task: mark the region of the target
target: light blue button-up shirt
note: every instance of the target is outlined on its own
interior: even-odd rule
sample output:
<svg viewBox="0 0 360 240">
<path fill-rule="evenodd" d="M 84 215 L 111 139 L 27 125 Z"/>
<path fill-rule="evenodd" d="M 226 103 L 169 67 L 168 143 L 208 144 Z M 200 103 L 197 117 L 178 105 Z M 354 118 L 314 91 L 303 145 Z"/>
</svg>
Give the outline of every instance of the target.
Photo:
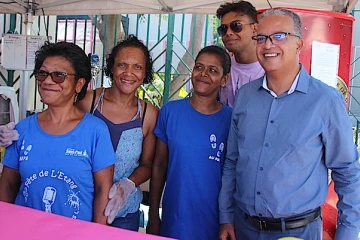
<svg viewBox="0 0 360 240">
<path fill-rule="evenodd" d="M 357 150 L 353 142 L 352 127 L 345 107 L 345 103 L 340 93 L 335 89 L 309 76 L 302 66 L 294 93 L 287 92 L 275 98 L 263 85 L 263 78 L 253 81 L 240 88 L 234 107 L 228 141 L 227 153 L 224 165 L 222 181 L 222 187 L 219 198 L 220 210 L 220 223 L 234 223 L 234 214 L 236 206 L 249 215 L 270 218 L 288 217 L 311 211 L 324 204 L 328 191 L 328 174 L 327 169 L 331 169 L 336 191 L 340 200 L 337 206 L 339 210 L 338 226 L 336 235 L 336 239 L 357 239 L 360 225 L 360 167 Z"/>
</svg>

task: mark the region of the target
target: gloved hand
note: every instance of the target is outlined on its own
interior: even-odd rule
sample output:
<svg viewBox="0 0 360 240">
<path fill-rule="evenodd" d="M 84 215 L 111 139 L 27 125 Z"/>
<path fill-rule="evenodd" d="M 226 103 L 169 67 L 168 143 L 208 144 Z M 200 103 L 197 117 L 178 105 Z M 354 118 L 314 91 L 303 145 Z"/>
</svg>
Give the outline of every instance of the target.
<svg viewBox="0 0 360 240">
<path fill-rule="evenodd" d="M 108 216 L 107 220 L 108 224 L 111 224 L 114 220 L 117 214 L 127 201 L 128 197 L 136 191 L 135 183 L 129 179 L 127 178 L 126 178 L 116 183 L 114 183 L 109 192 L 109 199 L 110 199 L 105 209 L 105 216 Z"/>
<path fill-rule="evenodd" d="M 10 122 L 9 124 L 3 125 L 0 126 L 0 146 L 5 147 L 7 147 L 12 144 L 12 142 L 17 140 L 19 139 L 19 135 L 17 131 L 16 129 L 15 131 L 15 124 L 14 122 Z"/>
</svg>

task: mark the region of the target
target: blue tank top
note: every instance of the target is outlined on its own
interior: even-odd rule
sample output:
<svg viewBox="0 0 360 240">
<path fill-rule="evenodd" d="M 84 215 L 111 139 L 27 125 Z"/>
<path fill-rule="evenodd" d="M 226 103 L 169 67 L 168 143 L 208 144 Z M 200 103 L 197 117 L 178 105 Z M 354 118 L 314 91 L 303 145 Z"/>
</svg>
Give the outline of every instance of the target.
<svg viewBox="0 0 360 240">
<path fill-rule="evenodd" d="M 130 176 L 139 165 L 139 161 L 142 150 L 143 137 L 142 126 L 142 109 L 140 99 L 138 99 L 138 110 L 134 117 L 128 122 L 117 124 L 113 123 L 102 114 L 103 105 L 104 103 L 103 99 L 105 91 L 105 88 L 104 88 L 95 104 L 92 114 L 103 120 L 109 128 L 112 143 L 117 159 L 115 164 L 114 179 L 114 183 Z M 124 206 L 117 215 L 117 217 L 123 217 L 127 215 L 127 213 L 133 213 L 139 210 L 140 204 L 142 200 L 143 196 L 141 189 L 137 186 L 137 191 L 130 195 Z M 100 104 L 100 108 L 98 111 L 97 109 Z"/>
</svg>

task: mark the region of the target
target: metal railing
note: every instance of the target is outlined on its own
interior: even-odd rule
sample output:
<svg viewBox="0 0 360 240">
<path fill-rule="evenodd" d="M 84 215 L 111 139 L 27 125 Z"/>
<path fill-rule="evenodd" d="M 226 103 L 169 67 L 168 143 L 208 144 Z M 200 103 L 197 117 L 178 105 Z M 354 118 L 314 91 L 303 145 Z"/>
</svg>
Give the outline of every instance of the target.
<svg viewBox="0 0 360 240">
<path fill-rule="evenodd" d="M 353 69 L 353 73 L 349 81 L 350 81 L 349 92 L 349 104 L 351 101 L 351 106 L 349 106 L 349 116 L 353 118 L 355 123 L 353 128 L 354 130 L 354 141 L 357 147 L 358 145 L 359 147 L 359 143 L 360 137 L 359 139 L 360 129 L 360 115 L 356 114 L 355 112 L 351 111 L 350 107 L 353 105 L 360 106 L 360 95 L 352 92 L 360 88 L 360 86 L 354 85 L 354 80 L 358 77 L 360 76 L 360 69 L 359 67 L 359 71 L 355 71 L 356 67 L 357 66 L 355 65 L 360 63 L 360 54 L 359 56 L 355 56 L 353 61 L 351 63 L 351 68 Z M 360 13 L 360 9 L 354 9 L 352 12 L 352 16 L 356 17 L 358 11 Z M 355 42 L 354 45 L 360 45 L 360 42 Z M 354 32 L 358 29 L 354 28 Z"/>
<path fill-rule="evenodd" d="M 150 50 L 154 61 L 155 79 L 153 83 L 142 85 L 138 91 L 138 96 L 160 107 L 170 100 L 189 96 L 191 88 L 189 74 L 194 63 L 194 57 L 201 47 L 211 44 L 219 44 L 219 38 L 215 30 L 219 22 L 213 15 L 202 16 L 198 15 L 194 16 L 187 14 L 125 14 L 112 16 L 89 16 L 85 15 L 77 16 L 37 16 L 33 18 L 32 35 L 46 35 L 51 36 L 53 42 L 60 41 L 72 42 L 83 48 L 86 53 L 100 55 L 100 72 L 96 80 L 96 86 L 110 86 L 104 72 L 106 54 L 119 40 L 119 31 L 123 30 L 124 35 L 135 34 Z M 22 34 L 24 29 L 22 15 L 4 14 L 2 30 L 3 34 L 9 32 Z M 45 107 L 41 102 L 34 79 L 30 79 L 30 87 L 28 109 L 41 109 Z M 0 78 L 8 85 L 19 89 L 19 73 L 15 71 L 4 71 L 0 72 Z M 193 45 L 194 39 L 201 39 L 199 46 Z M 190 57 L 184 58 L 185 53 Z M 110 33 L 111 26 L 114 31 Z M 201 19 L 205 19 L 201 25 Z M 196 26 L 191 28 L 188 26 Z"/>
</svg>

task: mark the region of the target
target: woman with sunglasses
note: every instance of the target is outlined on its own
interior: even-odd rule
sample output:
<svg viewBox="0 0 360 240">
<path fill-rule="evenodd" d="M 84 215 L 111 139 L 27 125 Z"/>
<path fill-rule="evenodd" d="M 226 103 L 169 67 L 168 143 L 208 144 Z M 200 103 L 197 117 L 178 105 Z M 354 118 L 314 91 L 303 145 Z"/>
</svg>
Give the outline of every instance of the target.
<svg viewBox="0 0 360 240">
<path fill-rule="evenodd" d="M 49 107 L 42 112 L 31 116 L 19 122 L 16 127 L 20 139 L 7 148 L 3 162 L 4 167 L 0 182 L 0 200 L 76 219 L 106 224 L 106 218 L 104 212 L 108 199 L 108 195 L 112 182 L 113 171 L 116 158 L 112 151 L 109 132 L 106 126 L 102 121 L 78 108 L 74 103 L 84 97 L 89 82 L 91 78 L 91 68 L 89 60 L 83 50 L 73 43 L 58 42 L 60 43 L 45 43 L 36 54 L 34 73 L 41 99 Z"/>
<path fill-rule="evenodd" d="M 205 239 L 209 240 L 218 239 L 219 227 L 218 196 L 221 185 L 221 173 L 225 154 L 227 138 L 230 125 L 231 108 L 218 102 L 217 97 L 220 87 L 225 85 L 229 77 L 231 61 L 229 55 L 223 48 L 216 46 L 209 46 L 202 49 L 196 57 L 191 79 L 193 87 L 193 93 L 190 98 L 169 102 L 161 109 L 155 131 L 158 138 L 153 167 L 150 190 L 150 203 L 148 233 L 179 239 L 191 240 Z M 162 203 L 162 222 L 159 217 L 159 205 L 165 182 L 166 186 Z"/>
<path fill-rule="evenodd" d="M 156 138 L 153 132 L 156 123 L 158 112 L 158 108 L 139 99 L 136 95 L 137 89 L 144 83 L 150 83 L 153 79 L 153 62 L 148 49 L 141 41 L 131 34 L 128 38 L 118 43 L 112 50 L 106 61 L 106 74 L 112 81 L 112 86 L 109 88 L 99 88 L 93 91 L 89 89 L 84 98 L 78 100 L 76 104 L 79 108 L 96 116 L 104 121 L 110 130 L 111 139 L 111 143 L 117 157 L 115 165 L 114 182 L 109 194 L 110 200 L 105 212 L 108 217 L 108 223 L 113 226 L 129 230 L 138 231 L 140 215 L 139 209 L 143 196 L 142 192 L 139 186 L 150 178 L 151 174 L 151 168 L 155 150 Z M 11 144 L 11 142 L 17 139 L 17 133 L 11 129 L 11 124 L 0 126 L 0 142 L 2 146 Z"/>
</svg>

